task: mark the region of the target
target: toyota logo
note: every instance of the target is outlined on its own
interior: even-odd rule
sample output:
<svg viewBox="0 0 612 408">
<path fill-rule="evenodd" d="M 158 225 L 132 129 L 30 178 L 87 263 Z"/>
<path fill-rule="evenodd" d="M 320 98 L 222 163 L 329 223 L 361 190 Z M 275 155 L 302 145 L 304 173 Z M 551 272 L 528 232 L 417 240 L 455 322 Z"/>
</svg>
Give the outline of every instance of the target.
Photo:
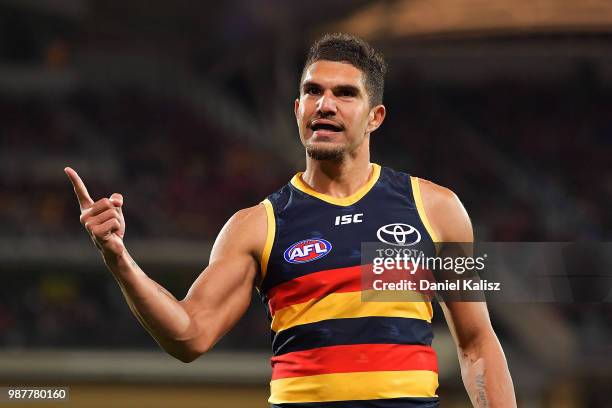
<svg viewBox="0 0 612 408">
<path fill-rule="evenodd" d="M 401 223 L 395 223 L 386 225 L 378 229 L 377 236 L 380 241 L 395 246 L 410 246 L 420 242 L 421 238 L 420 232 L 417 229 L 410 225 Z"/>
</svg>

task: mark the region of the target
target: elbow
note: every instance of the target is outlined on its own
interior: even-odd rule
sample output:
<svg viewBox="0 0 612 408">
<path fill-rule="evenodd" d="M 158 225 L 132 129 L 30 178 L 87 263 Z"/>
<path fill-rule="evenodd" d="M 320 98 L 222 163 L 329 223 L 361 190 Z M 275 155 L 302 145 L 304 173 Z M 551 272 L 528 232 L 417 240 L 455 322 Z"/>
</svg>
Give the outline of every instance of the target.
<svg viewBox="0 0 612 408">
<path fill-rule="evenodd" d="M 457 352 L 461 363 L 466 362 L 473 363 L 481 357 L 484 351 L 485 345 L 486 342 L 481 338 L 475 339 L 469 341 L 463 342 L 457 345 Z"/>
<path fill-rule="evenodd" d="M 173 354 L 173 357 L 184 363 L 190 363 L 196 360 L 201 354 L 195 354 L 197 353 L 189 354 L 186 353 L 182 354 Z"/>
<path fill-rule="evenodd" d="M 184 363 L 190 363 L 194 361 L 202 355 L 203 353 L 198 352 L 189 350 L 183 350 L 179 352 L 168 352 L 171 356 Z"/>
<path fill-rule="evenodd" d="M 191 345 L 183 344 L 179 351 L 169 352 L 173 357 L 184 363 L 190 363 L 194 361 L 202 355 L 208 352 L 213 346 L 207 344 L 195 345 Z"/>
<path fill-rule="evenodd" d="M 470 364 L 474 364 L 480 359 L 484 357 L 490 358 L 493 356 L 503 355 L 503 351 L 499 342 L 495 334 L 491 332 L 490 335 L 485 335 L 477 338 L 472 341 L 457 346 L 459 358 L 460 356 L 460 362 L 466 362 Z"/>
</svg>

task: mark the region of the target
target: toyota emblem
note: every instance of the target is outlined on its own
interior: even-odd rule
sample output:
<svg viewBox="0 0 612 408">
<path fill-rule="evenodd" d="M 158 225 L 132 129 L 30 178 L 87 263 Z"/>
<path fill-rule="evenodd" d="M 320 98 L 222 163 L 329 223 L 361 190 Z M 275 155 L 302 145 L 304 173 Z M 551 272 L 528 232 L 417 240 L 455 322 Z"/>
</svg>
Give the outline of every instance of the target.
<svg viewBox="0 0 612 408">
<path fill-rule="evenodd" d="M 380 241 L 395 246 L 411 246 L 421 241 L 421 234 L 417 229 L 410 225 L 401 223 L 394 223 L 392 224 L 388 224 L 378 229 L 377 236 Z"/>
</svg>

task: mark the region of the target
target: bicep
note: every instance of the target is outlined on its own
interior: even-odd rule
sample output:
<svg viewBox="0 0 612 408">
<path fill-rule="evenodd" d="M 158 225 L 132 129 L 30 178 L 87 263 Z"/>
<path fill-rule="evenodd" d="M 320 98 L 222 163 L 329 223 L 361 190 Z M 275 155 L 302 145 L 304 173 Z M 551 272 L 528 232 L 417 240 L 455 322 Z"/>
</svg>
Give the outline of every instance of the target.
<svg viewBox="0 0 612 408">
<path fill-rule="evenodd" d="M 265 239 L 265 218 L 261 219 L 260 209 L 255 207 L 244 213 L 239 212 L 231 218 L 221 231 L 212 249 L 209 265 L 196 280 L 181 303 L 191 317 L 194 329 L 198 336 L 206 338 L 201 340 L 211 346 L 218 341 L 221 336 L 234 326 L 247 309 L 250 303 L 254 284 L 259 270 L 258 254 L 263 247 L 262 238 Z"/>
<path fill-rule="evenodd" d="M 205 336 L 205 342 L 212 345 L 223 335 L 234 326 L 247 309 L 250 303 L 254 279 L 257 271 L 257 266 L 253 260 L 242 259 L 236 257 L 229 259 L 224 259 L 210 264 L 195 281 L 184 300 L 181 302 L 191 318 L 198 336 Z"/>
<path fill-rule="evenodd" d="M 472 256 L 473 228 L 467 212 L 458 197 L 450 190 L 427 181 L 422 180 L 420 185 L 426 211 L 433 227 L 442 242 L 440 256 Z M 451 333 L 459 348 L 467 347 L 481 336 L 492 332 L 488 311 L 485 302 L 449 301 L 440 303 Z"/>
</svg>

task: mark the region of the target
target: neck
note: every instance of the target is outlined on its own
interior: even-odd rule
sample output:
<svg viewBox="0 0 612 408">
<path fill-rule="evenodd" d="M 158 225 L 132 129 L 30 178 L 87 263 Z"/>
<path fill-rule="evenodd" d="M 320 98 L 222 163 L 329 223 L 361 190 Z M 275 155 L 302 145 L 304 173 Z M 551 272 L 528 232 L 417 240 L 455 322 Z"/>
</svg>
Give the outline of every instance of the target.
<svg viewBox="0 0 612 408">
<path fill-rule="evenodd" d="M 355 154 L 348 154 L 340 161 L 327 161 L 315 160 L 307 156 L 306 159 L 306 170 L 301 176 L 304 183 L 310 186 L 313 190 L 333 197 L 342 198 L 350 196 L 367 183 L 372 173 L 372 167 L 370 162 L 369 147 L 366 140 Z"/>
</svg>

